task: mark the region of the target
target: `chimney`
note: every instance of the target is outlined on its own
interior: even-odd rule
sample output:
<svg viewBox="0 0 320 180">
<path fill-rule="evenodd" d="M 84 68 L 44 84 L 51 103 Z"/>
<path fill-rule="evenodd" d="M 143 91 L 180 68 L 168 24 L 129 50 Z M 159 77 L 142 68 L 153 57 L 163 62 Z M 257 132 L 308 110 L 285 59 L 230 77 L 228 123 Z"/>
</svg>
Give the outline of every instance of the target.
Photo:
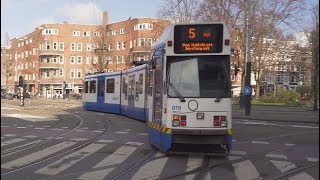
<svg viewBox="0 0 320 180">
<path fill-rule="evenodd" d="M 105 28 L 108 23 L 108 13 L 109 12 L 105 11 L 103 13 L 103 22 L 102 23 Z"/>
</svg>

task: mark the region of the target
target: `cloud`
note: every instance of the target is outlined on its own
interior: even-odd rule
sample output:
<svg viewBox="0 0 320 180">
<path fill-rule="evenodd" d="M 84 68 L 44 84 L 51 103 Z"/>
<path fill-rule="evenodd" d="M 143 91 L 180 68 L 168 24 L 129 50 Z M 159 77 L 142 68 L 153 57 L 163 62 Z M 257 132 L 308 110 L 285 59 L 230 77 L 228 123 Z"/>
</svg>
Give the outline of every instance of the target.
<svg viewBox="0 0 320 180">
<path fill-rule="evenodd" d="M 70 4 L 65 4 L 58 13 L 61 15 L 58 15 L 67 18 L 65 19 L 72 23 L 91 24 L 100 24 L 102 21 L 102 10 L 99 9 L 96 5 L 91 3 L 92 2 L 85 3 L 81 3 L 82 2 L 75 4 L 76 3 Z"/>
</svg>

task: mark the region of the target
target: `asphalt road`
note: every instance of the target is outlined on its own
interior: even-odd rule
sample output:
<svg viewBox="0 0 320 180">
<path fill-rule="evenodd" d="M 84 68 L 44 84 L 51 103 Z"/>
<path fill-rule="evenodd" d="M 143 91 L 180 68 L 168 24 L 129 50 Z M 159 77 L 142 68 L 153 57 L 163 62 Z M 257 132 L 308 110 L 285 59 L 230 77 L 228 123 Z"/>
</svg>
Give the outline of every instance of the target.
<svg viewBox="0 0 320 180">
<path fill-rule="evenodd" d="M 31 109 L 27 109 L 17 106 L 17 101 L 11 101 L 3 100 L 1 104 L 1 178 L 6 180 L 29 179 L 55 179 L 59 180 L 84 179 L 170 179 L 176 180 L 193 179 L 233 179 L 238 180 L 261 179 L 287 179 L 292 180 L 319 179 L 319 130 L 317 112 L 310 112 L 299 109 L 295 110 L 290 109 L 284 113 L 278 113 L 286 110 L 273 109 L 260 109 L 258 115 L 266 118 L 241 117 L 242 110 L 234 108 L 234 114 L 239 113 L 238 117 L 234 117 L 233 124 L 233 149 L 228 157 L 208 156 L 199 154 L 173 155 L 165 155 L 149 146 L 145 123 L 140 122 L 126 117 L 111 114 L 83 111 L 81 107 L 81 102 L 77 101 L 55 100 L 35 100 L 31 102 Z M 308 122 L 286 117 L 288 113 L 291 117 L 299 117 L 304 113 Z M 277 114 L 276 118 L 271 114 Z"/>
</svg>

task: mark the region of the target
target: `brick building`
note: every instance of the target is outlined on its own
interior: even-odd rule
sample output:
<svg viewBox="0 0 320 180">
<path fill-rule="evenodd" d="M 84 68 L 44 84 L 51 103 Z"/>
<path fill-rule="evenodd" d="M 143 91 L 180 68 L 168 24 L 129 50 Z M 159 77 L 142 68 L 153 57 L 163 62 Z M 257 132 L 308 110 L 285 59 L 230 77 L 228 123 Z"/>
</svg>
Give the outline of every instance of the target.
<svg viewBox="0 0 320 180">
<path fill-rule="evenodd" d="M 39 93 L 45 97 L 52 97 L 54 94 L 62 96 L 62 93 L 78 93 L 82 91 L 82 83 L 86 73 L 103 70 L 109 72 L 117 71 L 127 69 L 130 65 L 130 61 L 135 60 L 147 60 L 149 56 L 151 44 L 155 42 L 160 36 L 163 30 L 170 22 L 166 20 L 148 18 L 130 19 L 116 23 L 108 24 L 108 14 L 104 11 L 103 21 L 102 25 L 90 25 L 72 24 L 65 22 L 58 24 L 45 24 L 38 27 L 32 32 L 20 38 L 15 38 L 10 40 L 10 47 L 8 50 L 10 65 L 7 79 L 8 92 L 17 92 L 17 82 L 20 75 L 24 77 L 27 90 L 35 94 Z"/>
</svg>

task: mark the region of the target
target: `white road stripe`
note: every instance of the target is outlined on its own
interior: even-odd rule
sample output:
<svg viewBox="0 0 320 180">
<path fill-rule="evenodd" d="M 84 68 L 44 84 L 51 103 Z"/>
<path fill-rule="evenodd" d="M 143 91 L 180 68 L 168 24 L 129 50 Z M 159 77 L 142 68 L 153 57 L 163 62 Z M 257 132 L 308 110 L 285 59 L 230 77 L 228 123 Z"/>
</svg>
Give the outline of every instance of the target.
<svg viewBox="0 0 320 180">
<path fill-rule="evenodd" d="M 278 154 L 267 154 L 264 156 L 271 158 L 276 158 L 283 159 L 287 159 L 287 156 L 286 155 Z"/>
<path fill-rule="evenodd" d="M 26 135 L 28 136 L 24 136 L 22 137 L 29 138 L 37 138 L 39 136 L 30 135 Z"/>
<path fill-rule="evenodd" d="M 235 155 L 245 155 L 248 154 L 244 151 L 238 151 L 232 150 L 231 149 L 230 154 Z"/>
<path fill-rule="evenodd" d="M 69 140 L 73 141 L 84 141 L 88 139 L 85 138 L 74 138 Z"/>
<path fill-rule="evenodd" d="M 86 180 L 103 180 L 105 176 L 106 176 L 114 170 L 116 168 L 107 168 L 109 169 L 105 169 L 93 171 L 86 173 L 77 178 L 77 179 Z"/>
<path fill-rule="evenodd" d="M 75 131 L 80 132 L 85 130 L 77 129 L 79 130 L 75 130 Z"/>
<path fill-rule="evenodd" d="M 203 156 L 199 156 L 195 157 L 193 156 L 189 156 L 187 164 L 187 167 L 186 172 L 191 171 L 201 166 L 203 160 Z M 185 180 L 193 180 L 196 174 L 191 174 L 186 176 L 185 175 Z"/>
<path fill-rule="evenodd" d="M 44 129 L 46 128 L 37 127 L 33 129 L 40 130 Z"/>
<path fill-rule="evenodd" d="M 91 131 L 97 133 L 102 133 L 104 131 L 98 130 L 94 130 L 96 131 Z"/>
<path fill-rule="evenodd" d="M 291 147 L 291 146 L 295 146 L 295 144 L 286 143 L 285 145 Z"/>
<path fill-rule="evenodd" d="M 127 145 L 140 146 L 144 144 L 145 143 L 135 142 L 128 142 L 126 143 Z"/>
<path fill-rule="evenodd" d="M 9 127 L 11 126 L 1 126 L 1 128 Z"/>
<path fill-rule="evenodd" d="M 36 171 L 36 173 L 48 175 L 56 175 L 70 167 L 78 162 L 83 159 L 87 157 L 95 152 L 104 146 L 105 145 L 99 144 L 91 144 L 73 153 L 66 156 L 51 164 Z"/>
<path fill-rule="evenodd" d="M 76 144 L 76 142 L 63 142 L 61 143 L 45 149 L 20 158 L 6 163 L 0 166 L 3 168 L 10 169 L 14 167 L 18 167 L 26 165 L 38 160 L 39 160 L 49 155 L 57 152 Z"/>
<path fill-rule="evenodd" d="M 126 160 L 137 148 L 135 147 L 126 146 L 122 146 L 113 153 L 104 159 L 96 165 L 95 164 L 94 168 L 104 167 L 116 164 L 120 164 Z"/>
<path fill-rule="evenodd" d="M 27 139 L 16 138 L 14 139 L 9 140 L 2 142 L 1 143 L 1 147 L 16 143 Z"/>
<path fill-rule="evenodd" d="M 6 137 L 1 137 L 1 139 L 4 139 Z"/>
<path fill-rule="evenodd" d="M 160 176 L 163 169 L 168 159 L 168 157 L 164 157 L 164 158 L 157 159 L 149 162 L 143 165 L 135 174 L 131 180 L 151 179 L 156 179 Z"/>
<path fill-rule="evenodd" d="M 238 180 L 261 179 L 260 175 L 259 173 L 250 160 L 246 160 L 241 162 L 233 164 L 235 175 L 237 176 Z"/>
<path fill-rule="evenodd" d="M 140 133 L 137 135 L 146 136 L 149 134 L 145 133 Z"/>
<path fill-rule="evenodd" d="M 293 125 L 292 127 L 303 128 L 308 128 L 319 129 L 319 127 L 309 126 Z"/>
<path fill-rule="evenodd" d="M 39 121 L 43 121 L 56 120 L 58 120 L 52 117 L 46 117 L 36 116 L 24 114 L 5 114 L 5 115 L 10 117 L 17 118 L 25 120 L 34 122 Z"/>
<path fill-rule="evenodd" d="M 54 128 L 50 130 L 60 131 L 64 131 L 64 129 Z"/>
<path fill-rule="evenodd" d="M 15 134 L 6 134 L 3 136 L 8 137 L 13 137 L 17 135 Z"/>
<path fill-rule="evenodd" d="M 320 160 L 317 158 L 307 157 L 307 161 L 314 162 L 318 162 Z"/>
<path fill-rule="evenodd" d="M 241 158 L 237 156 L 227 156 L 228 160 L 230 161 Z"/>
<path fill-rule="evenodd" d="M 315 180 L 313 177 L 308 174 L 304 172 L 300 173 L 294 176 L 290 177 L 289 176 L 289 180 Z"/>
<path fill-rule="evenodd" d="M 257 144 L 269 144 L 269 142 L 257 141 L 252 141 L 252 143 Z"/>
<path fill-rule="evenodd" d="M 128 134 L 130 132 L 114 132 L 117 134 Z"/>
<path fill-rule="evenodd" d="M 281 173 L 283 173 L 295 168 L 296 168 L 296 165 L 291 162 L 283 161 L 270 160 L 276 167 Z"/>
<path fill-rule="evenodd" d="M 115 141 L 113 140 L 107 140 L 101 139 L 96 142 L 103 143 L 113 143 Z"/>
<path fill-rule="evenodd" d="M 16 127 L 19 128 L 27 128 L 25 127 Z"/>
</svg>

